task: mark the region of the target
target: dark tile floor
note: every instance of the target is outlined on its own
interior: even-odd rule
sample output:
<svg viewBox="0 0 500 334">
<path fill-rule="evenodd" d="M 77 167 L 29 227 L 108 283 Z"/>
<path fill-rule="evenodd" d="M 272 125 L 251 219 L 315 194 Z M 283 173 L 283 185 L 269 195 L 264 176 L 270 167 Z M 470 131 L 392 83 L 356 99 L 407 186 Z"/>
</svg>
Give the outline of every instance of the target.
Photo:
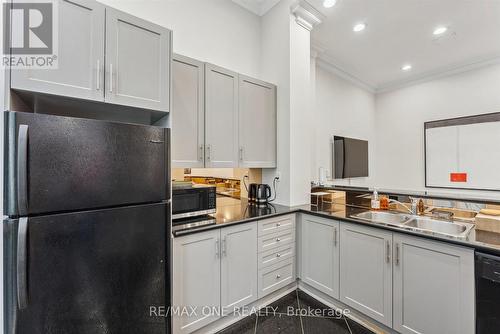
<svg viewBox="0 0 500 334">
<path fill-rule="evenodd" d="M 258 314 L 254 314 L 243 319 L 218 333 L 219 334 L 324 334 L 330 333 L 335 334 L 372 334 L 372 332 L 361 325 L 346 317 L 342 314 L 324 305 L 300 290 L 296 290 L 273 303 L 265 309 L 262 309 Z"/>
</svg>

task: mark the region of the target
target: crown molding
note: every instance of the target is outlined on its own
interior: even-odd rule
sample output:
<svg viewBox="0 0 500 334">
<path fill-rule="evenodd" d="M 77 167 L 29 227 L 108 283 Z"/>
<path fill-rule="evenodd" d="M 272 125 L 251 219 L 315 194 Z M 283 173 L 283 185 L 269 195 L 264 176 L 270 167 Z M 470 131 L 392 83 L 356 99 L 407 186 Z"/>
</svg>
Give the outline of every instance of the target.
<svg viewBox="0 0 500 334">
<path fill-rule="evenodd" d="M 277 4 L 281 0 L 263 0 L 259 1 L 255 0 L 231 0 L 235 3 L 239 5 L 245 9 L 259 16 L 263 16 L 264 15 Z"/>
<path fill-rule="evenodd" d="M 376 93 L 384 93 L 418 84 L 427 82 L 463 73 L 474 70 L 493 65 L 500 64 L 500 55 L 495 55 L 493 56 L 480 58 L 473 60 L 469 60 L 469 61 L 444 67 L 418 75 L 413 76 L 403 80 L 399 80 L 380 85 L 376 88 Z"/>
<path fill-rule="evenodd" d="M 324 15 L 320 13 L 317 9 L 306 1 L 302 0 L 299 0 L 291 6 L 291 12 L 295 17 L 297 25 L 298 24 L 309 31 L 312 31 L 315 26 L 321 23 L 325 19 Z"/>
<path fill-rule="evenodd" d="M 321 68 L 350 82 L 354 85 L 375 94 L 384 93 L 411 86 L 450 76 L 493 65 L 500 64 L 500 54 L 476 59 L 461 63 L 439 68 L 435 70 L 406 78 L 379 85 L 372 84 L 365 80 L 360 76 L 355 74 L 351 71 L 340 65 L 338 61 L 328 55 L 325 47 L 315 42 L 311 46 L 311 54 L 315 56 L 316 65 Z"/>
</svg>

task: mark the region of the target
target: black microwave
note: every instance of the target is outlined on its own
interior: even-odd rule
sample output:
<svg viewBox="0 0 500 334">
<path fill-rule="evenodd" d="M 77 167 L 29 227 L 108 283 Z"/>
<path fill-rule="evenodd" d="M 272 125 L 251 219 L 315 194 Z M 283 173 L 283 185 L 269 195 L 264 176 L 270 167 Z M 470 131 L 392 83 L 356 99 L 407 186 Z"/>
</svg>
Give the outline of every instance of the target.
<svg viewBox="0 0 500 334">
<path fill-rule="evenodd" d="M 174 183 L 172 189 L 172 219 L 178 219 L 211 214 L 216 212 L 216 186 L 194 184 L 184 185 L 186 184 L 178 185 Z"/>
</svg>

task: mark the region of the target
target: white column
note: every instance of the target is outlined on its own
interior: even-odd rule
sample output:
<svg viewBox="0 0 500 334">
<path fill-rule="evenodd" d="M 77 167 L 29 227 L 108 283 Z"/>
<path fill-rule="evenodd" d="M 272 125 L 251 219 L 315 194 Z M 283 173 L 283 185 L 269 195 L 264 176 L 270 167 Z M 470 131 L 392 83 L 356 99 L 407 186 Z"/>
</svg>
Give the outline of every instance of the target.
<svg viewBox="0 0 500 334">
<path fill-rule="evenodd" d="M 321 14 L 304 1 L 297 1 L 283 0 L 278 4 L 262 18 L 262 74 L 265 79 L 278 85 L 278 96 L 277 100 L 278 114 L 278 158 L 277 169 L 263 169 L 263 182 L 272 184 L 274 178 L 279 172 L 280 178 L 276 203 L 287 205 L 295 205 L 306 204 L 310 202 L 311 161 L 311 99 L 310 90 L 311 86 L 310 69 L 310 32 L 316 24 L 321 23 Z"/>
</svg>

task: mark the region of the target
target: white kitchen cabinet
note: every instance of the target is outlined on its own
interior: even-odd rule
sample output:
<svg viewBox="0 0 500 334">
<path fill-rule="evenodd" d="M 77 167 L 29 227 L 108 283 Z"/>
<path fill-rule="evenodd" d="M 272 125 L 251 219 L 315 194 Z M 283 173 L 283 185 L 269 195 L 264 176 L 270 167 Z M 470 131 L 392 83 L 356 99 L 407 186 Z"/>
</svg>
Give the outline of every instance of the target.
<svg viewBox="0 0 500 334">
<path fill-rule="evenodd" d="M 475 319 L 474 302 L 474 250 L 442 243 L 394 233 L 394 329 L 401 333 L 450 334 L 474 334 Z"/>
<path fill-rule="evenodd" d="M 239 76 L 239 166 L 246 168 L 276 168 L 276 86 L 259 80 L 242 75 Z"/>
<path fill-rule="evenodd" d="M 217 319 L 217 315 L 202 314 L 203 307 L 220 307 L 221 295 L 221 263 L 220 256 L 221 250 L 220 231 L 219 229 L 180 237 L 174 239 L 173 254 L 173 303 L 174 307 L 187 307 L 188 311 L 192 307 L 197 307 L 197 311 L 195 315 L 173 315 L 172 319 L 173 325 L 173 333 L 189 333 L 202 327 Z"/>
<path fill-rule="evenodd" d="M 212 168 L 229 168 L 238 167 L 238 74 L 223 68 L 210 64 L 205 64 L 205 167 Z"/>
<path fill-rule="evenodd" d="M 105 101 L 112 103 L 167 112 L 169 111 L 170 95 L 171 31 L 163 27 L 111 8 L 106 8 L 106 88 Z"/>
<path fill-rule="evenodd" d="M 221 304 L 224 311 L 230 311 L 235 308 L 247 305 L 256 300 L 258 295 L 257 276 L 257 222 L 252 223 L 247 223 L 221 229 Z"/>
<path fill-rule="evenodd" d="M 340 267 L 339 263 L 340 259 L 339 255 L 340 245 L 339 241 L 340 225 L 338 221 L 307 215 L 302 215 L 300 236 L 301 240 L 301 280 L 313 287 L 337 299 L 339 298 L 339 284 L 340 276 L 339 271 Z"/>
<path fill-rule="evenodd" d="M 204 116 L 205 107 L 204 104 L 204 63 L 198 61 L 181 55 L 174 55 L 172 66 L 172 111 L 171 113 L 174 126 L 172 128 L 172 167 L 177 168 L 200 168 L 204 167 L 204 135 L 205 131 Z"/>
<path fill-rule="evenodd" d="M 340 301 L 350 306 L 370 317 L 390 327 L 392 326 L 392 263 L 391 259 L 392 241 L 392 233 L 379 229 L 346 223 L 341 223 L 340 228 Z"/>
<path fill-rule="evenodd" d="M 70 1 L 60 0 L 58 4 L 59 19 L 58 24 L 58 69 L 40 69 L 12 70 L 11 75 L 11 88 L 16 89 L 100 101 L 104 101 L 104 40 L 105 6 L 95 1 L 89 0 L 74 0 Z"/>
</svg>

